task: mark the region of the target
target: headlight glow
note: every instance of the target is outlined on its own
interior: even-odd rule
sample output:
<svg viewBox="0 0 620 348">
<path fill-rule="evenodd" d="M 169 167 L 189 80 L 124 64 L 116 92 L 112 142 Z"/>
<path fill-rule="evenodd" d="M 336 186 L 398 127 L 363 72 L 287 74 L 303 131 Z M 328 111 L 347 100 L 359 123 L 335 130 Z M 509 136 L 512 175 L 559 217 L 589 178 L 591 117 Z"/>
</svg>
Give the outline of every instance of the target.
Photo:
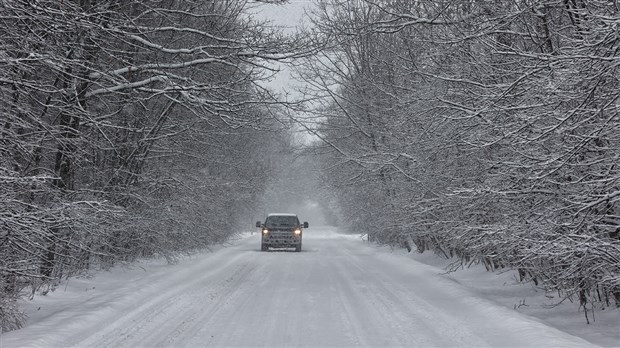
<svg viewBox="0 0 620 348">
<path fill-rule="evenodd" d="M 267 229 L 263 229 L 262 232 L 262 234 L 268 234 L 269 230 Z"/>
<path fill-rule="evenodd" d="M 294 232 L 295 235 L 300 235 L 301 234 L 301 230 L 299 229 L 295 229 Z"/>
</svg>

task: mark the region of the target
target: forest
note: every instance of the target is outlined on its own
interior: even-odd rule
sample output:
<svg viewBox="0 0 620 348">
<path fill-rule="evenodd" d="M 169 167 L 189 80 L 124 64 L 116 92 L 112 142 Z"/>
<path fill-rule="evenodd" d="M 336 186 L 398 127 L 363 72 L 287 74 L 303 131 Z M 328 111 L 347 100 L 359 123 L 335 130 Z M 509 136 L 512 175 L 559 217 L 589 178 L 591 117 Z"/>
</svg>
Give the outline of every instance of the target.
<svg viewBox="0 0 620 348">
<path fill-rule="evenodd" d="M 350 0 L 318 0 L 308 15 L 309 24 L 291 35 L 248 14 L 248 8 L 285 1 L 199 0 L 3 0 L 0 7 L 0 328 L 5 332 L 25 323 L 18 301 L 53 290 L 64 279 L 145 257 L 166 257 L 172 263 L 178 256 L 224 242 L 251 222 L 265 198 L 277 194 L 270 185 L 274 181 L 302 177 L 304 193 L 313 192 L 342 228 L 368 235 L 371 241 L 420 252 L 428 250 L 454 260 L 453 269 L 481 263 L 489 270 L 516 269 L 522 280 L 581 305 L 586 315 L 593 310 L 620 306 L 620 3 L 614 0 Z M 264 85 L 277 73 L 276 63 L 289 65 L 302 85 L 299 101 L 284 98 Z M 312 143 L 298 140 L 311 133 Z"/>
</svg>

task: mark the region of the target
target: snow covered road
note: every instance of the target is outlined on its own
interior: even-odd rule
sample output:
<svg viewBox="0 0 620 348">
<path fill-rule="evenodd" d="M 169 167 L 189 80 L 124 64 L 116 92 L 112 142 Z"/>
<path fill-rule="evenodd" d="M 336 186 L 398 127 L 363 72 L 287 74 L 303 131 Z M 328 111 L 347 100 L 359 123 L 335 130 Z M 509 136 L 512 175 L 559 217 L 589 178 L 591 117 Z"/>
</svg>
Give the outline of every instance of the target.
<svg viewBox="0 0 620 348">
<path fill-rule="evenodd" d="M 42 298 L 27 328 L 2 335 L 2 347 L 32 346 L 119 347 L 276 346 L 392 346 L 491 347 L 508 346 L 531 347 L 582 347 L 592 345 L 582 339 L 550 327 L 532 318 L 474 295 L 460 285 L 438 275 L 437 269 L 402 257 L 370 248 L 356 236 L 339 235 L 328 229 L 306 229 L 303 252 L 259 251 L 260 235 L 246 236 L 228 247 L 183 261 L 176 265 L 151 267 L 148 272 L 133 270 L 122 273 L 131 280 L 119 279 L 119 271 L 97 276 L 97 287 L 63 297 L 61 289 L 50 295 L 49 304 Z M 72 289 L 83 285 L 80 280 L 71 280 Z"/>
</svg>

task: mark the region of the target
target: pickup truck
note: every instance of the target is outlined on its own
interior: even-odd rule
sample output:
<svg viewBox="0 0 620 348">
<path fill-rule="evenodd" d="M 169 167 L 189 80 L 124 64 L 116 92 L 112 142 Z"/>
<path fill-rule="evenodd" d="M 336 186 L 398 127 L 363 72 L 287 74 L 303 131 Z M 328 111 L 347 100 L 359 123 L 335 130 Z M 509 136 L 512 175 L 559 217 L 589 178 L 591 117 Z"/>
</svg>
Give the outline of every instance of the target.
<svg viewBox="0 0 620 348">
<path fill-rule="evenodd" d="M 295 248 L 295 252 L 301 252 L 302 244 L 303 229 L 308 227 L 308 221 L 301 224 L 296 214 L 282 213 L 270 213 L 263 224 L 260 220 L 256 222 L 256 227 L 261 228 L 261 251 L 267 251 L 271 248 Z"/>
</svg>

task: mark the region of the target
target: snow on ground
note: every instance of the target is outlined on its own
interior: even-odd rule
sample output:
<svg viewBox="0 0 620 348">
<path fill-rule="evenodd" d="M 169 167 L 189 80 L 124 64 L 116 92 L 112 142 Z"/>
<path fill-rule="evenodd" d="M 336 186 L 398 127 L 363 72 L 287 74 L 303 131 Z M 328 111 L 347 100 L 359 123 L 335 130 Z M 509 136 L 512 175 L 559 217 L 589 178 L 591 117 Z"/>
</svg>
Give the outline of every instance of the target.
<svg viewBox="0 0 620 348">
<path fill-rule="evenodd" d="M 577 305 L 568 302 L 551 309 L 543 309 L 541 305 L 553 299 L 525 284 L 517 284 L 511 271 L 495 275 L 478 266 L 448 274 L 441 268 L 447 262 L 430 253 L 418 254 L 369 245 L 358 236 L 337 234 L 334 229 L 314 227 L 305 231 L 303 252 L 260 252 L 260 236 L 246 234 L 228 246 L 193 256 L 171 266 L 160 260 L 142 261 L 130 270 L 120 267 L 88 279 L 71 279 L 55 292 L 24 303 L 30 320 L 25 328 L 0 336 L 0 347 L 132 347 L 263 346 L 343 346 L 559 347 L 620 346 L 620 311 L 613 309 L 595 312 L 596 322 L 588 326 Z"/>
<path fill-rule="evenodd" d="M 482 297 L 495 303 L 536 318 L 545 324 L 580 337 L 599 345 L 607 347 L 620 347 L 620 310 L 609 308 L 602 309 L 598 308 L 592 313 L 589 307 L 588 316 L 591 324 L 586 324 L 584 313 L 577 303 L 573 303 L 567 300 L 562 302 L 556 293 L 548 293 L 530 284 L 519 282 L 517 271 L 505 271 L 489 272 L 481 265 L 477 265 L 467 268 L 462 268 L 455 272 L 449 273 L 445 271 L 453 260 L 446 260 L 435 255 L 431 252 L 426 252 L 422 254 L 413 252 L 410 256 L 417 261 L 444 270 L 443 276 L 454 281 L 470 290 L 474 296 Z"/>
</svg>

